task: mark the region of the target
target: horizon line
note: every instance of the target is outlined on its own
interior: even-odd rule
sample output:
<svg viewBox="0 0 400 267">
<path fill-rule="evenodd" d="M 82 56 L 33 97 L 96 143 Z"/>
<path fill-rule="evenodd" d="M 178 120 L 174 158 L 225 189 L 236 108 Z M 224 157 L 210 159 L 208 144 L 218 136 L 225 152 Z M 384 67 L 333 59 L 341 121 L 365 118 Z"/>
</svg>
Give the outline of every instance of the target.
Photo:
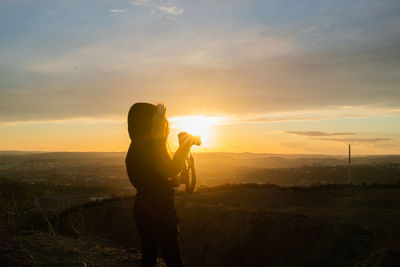
<svg viewBox="0 0 400 267">
<path fill-rule="evenodd" d="M 332 156 L 347 157 L 348 155 L 347 153 L 342 155 L 340 154 L 332 154 L 310 153 L 282 153 L 260 152 L 251 152 L 247 151 L 243 152 L 221 151 L 200 151 L 196 152 L 191 152 L 195 154 L 219 153 L 242 154 L 260 154 L 283 155 L 311 155 L 318 156 L 316 155 L 325 156 Z M 28 153 L 26 154 L 33 153 L 127 153 L 127 151 L 73 151 L 59 150 L 55 151 L 33 150 L 0 150 L 0 154 L 3 153 Z M 400 154 L 352 154 L 352 156 L 400 156 Z"/>
</svg>

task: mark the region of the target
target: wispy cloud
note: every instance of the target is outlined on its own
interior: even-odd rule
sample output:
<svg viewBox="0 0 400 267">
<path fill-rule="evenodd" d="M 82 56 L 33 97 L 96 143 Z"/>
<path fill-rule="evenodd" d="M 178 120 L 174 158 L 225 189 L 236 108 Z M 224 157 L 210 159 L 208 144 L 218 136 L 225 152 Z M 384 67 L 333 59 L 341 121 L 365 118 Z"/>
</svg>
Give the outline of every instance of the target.
<svg viewBox="0 0 400 267">
<path fill-rule="evenodd" d="M 369 138 L 357 137 L 355 138 L 318 138 L 318 140 L 328 141 L 332 141 L 350 143 L 374 143 L 388 141 L 395 140 L 392 138 L 383 138 L 377 137 Z"/>
<path fill-rule="evenodd" d="M 127 10 L 121 9 L 109 9 L 109 12 L 114 13 L 122 13 L 127 12 Z"/>
<path fill-rule="evenodd" d="M 171 18 L 180 16 L 184 13 L 184 9 L 175 4 L 169 1 L 166 5 L 164 1 L 140 0 L 137 0 L 133 2 L 132 3 L 133 6 L 142 7 L 149 9 L 151 13 L 152 14 L 158 17 L 167 17 Z"/>
<path fill-rule="evenodd" d="M 132 1 L 132 5 L 137 6 L 141 6 L 149 4 L 151 1 L 149 0 L 137 0 L 133 2 Z"/>
<path fill-rule="evenodd" d="M 354 137 L 332 138 L 328 138 L 331 136 L 340 136 L 357 135 L 356 133 L 344 132 L 333 132 L 311 131 L 287 131 L 284 133 L 291 134 L 311 138 L 311 140 L 330 141 L 348 143 L 355 143 L 374 144 L 380 142 L 390 141 L 394 140 L 393 138 L 371 137 Z"/>
<path fill-rule="evenodd" d="M 183 9 L 176 6 L 158 6 L 158 8 L 160 11 L 165 13 L 168 14 L 177 16 L 182 15 L 184 10 Z"/>
<path fill-rule="evenodd" d="M 79 123 L 83 124 L 100 123 L 119 124 L 123 125 L 125 122 L 125 118 L 111 118 L 107 119 L 92 117 L 77 117 L 75 118 L 64 119 L 48 120 L 34 120 L 22 121 L 4 122 L 0 121 L 0 128 L 33 125 L 43 125 L 60 124 L 58 125 L 64 124 Z"/>
<path fill-rule="evenodd" d="M 337 132 L 332 133 L 328 132 L 316 131 L 286 131 L 286 133 L 291 134 L 297 135 L 310 137 L 319 136 L 331 136 L 348 135 L 355 135 L 355 133 Z"/>
<path fill-rule="evenodd" d="M 385 116 L 400 116 L 400 111 L 396 109 L 374 108 L 376 109 L 371 108 L 367 109 L 364 107 L 354 107 L 350 108 L 346 107 L 336 107 L 333 109 L 329 108 L 321 109 L 300 110 L 281 112 L 274 112 L 263 114 L 247 114 L 234 116 L 230 116 L 227 120 L 229 124 L 252 123 L 262 123 L 286 121 L 318 121 L 334 119 L 342 119 L 367 118 Z M 348 135 L 353 135 L 356 133 L 343 133 L 339 132 L 333 133 L 327 133 L 320 131 L 289 131 L 286 133 L 307 136 L 318 136 L 341 135 L 347 134 Z"/>
</svg>

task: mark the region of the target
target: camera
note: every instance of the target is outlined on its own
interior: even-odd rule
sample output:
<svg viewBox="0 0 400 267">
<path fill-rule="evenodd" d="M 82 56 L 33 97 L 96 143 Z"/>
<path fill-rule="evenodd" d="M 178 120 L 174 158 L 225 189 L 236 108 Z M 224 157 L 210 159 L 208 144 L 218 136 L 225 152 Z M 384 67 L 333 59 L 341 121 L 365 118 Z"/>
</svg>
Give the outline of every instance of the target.
<svg viewBox="0 0 400 267">
<path fill-rule="evenodd" d="M 199 146 L 201 145 L 201 137 L 199 136 L 192 136 L 194 145 Z"/>
<path fill-rule="evenodd" d="M 185 132 L 180 132 L 178 135 L 179 138 L 191 138 L 192 141 L 194 145 L 199 146 L 201 145 L 201 137 L 199 136 L 194 136 Z M 186 137 L 183 137 L 184 136 Z"/>
</svg>

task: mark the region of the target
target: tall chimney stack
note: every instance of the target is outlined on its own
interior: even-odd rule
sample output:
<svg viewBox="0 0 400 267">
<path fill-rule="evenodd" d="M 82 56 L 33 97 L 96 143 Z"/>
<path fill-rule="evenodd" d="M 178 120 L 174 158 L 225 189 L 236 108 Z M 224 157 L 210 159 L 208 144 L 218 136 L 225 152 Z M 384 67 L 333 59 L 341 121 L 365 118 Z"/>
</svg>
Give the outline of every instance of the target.
<svg viewBox="0 0 400 267">
<path fill-rule="evenodd" d="M 348 148 L 348 183 L 351 183 L 352 182 L 351 175 L 351 146 L 349 143 Z"/>
</svg>

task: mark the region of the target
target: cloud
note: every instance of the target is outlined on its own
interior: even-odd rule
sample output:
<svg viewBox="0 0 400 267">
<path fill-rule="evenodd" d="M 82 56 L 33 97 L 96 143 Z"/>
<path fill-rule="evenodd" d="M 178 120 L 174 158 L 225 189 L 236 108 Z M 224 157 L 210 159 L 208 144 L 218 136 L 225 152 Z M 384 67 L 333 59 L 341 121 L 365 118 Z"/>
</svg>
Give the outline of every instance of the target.
<svg viewBox="0 0 400 267">
<path fill-rule="evenodd" d="M 35 125 L 56 124 L 77 123 L 85 124 L 98 123 L 119 124 L 123 125 L 127 121 L 123 118 L 105 119 L 93 117 L 94 118 L 84 117 L 77 117 L 75 118 L 62 119 L 54 120 L 35 120 L 23 121 L 5 122 L 1 122 L 0 120 L 0 128 L 19 126 Z"/>
<path fill-rule="evenodd" d="M 162 12 L 166 13 L 166 14 L 178 16 L 183 14 L 184 10 L 183 9 L 176 6 L 158 6 L 158 9 Z"/>
<path fill-rule="evenodd" d="M 330 136 L 347 135 L 355 135 L 355 133 L 345 133 L 337 132 L 331 133 L 327 132 L 315 131 L 286 131 L 286 133 L 291 134 L 297 135 L 310 137 L 317 136 Z"/>
<path fill-rule="evenodd" d="M 335 118 L 350 118 L 387 115 L 400 116 L 400 77 L 398 73 L 400 66 L 399 34 L 394 34 L 400 27 L 394 27 L 399 19 L 389 16 L 394 24 L 387 23 L 383 29 L 391 29 L 390 33 L 379 29 L 374 20 L 358 26 L 370 34 L 361 35 L 377 39 L 373 42 L 363 42 L 356 38 L 353 43 L 339 44 L 334 40 L 344 27 L 311 38 L 298 27 L 310 26 L 303 22 L 298 26 L 286 22 L 293 17 L 283 17 L 272 26 L 254 17 L 254 23 L 247 24 L 241 18 L 244 4 L 235 8 L 238 3 L 227 5 L 217 1 L 212 11 L 200 0 L 194 9 L 188 2 L 187 15 L 175 23 L 161 23 L 147 16 L 150 10 L 170 16 L 167 12 L 179 14 L 181 7 L 173 1 L 139 0 L 131 4 L 139 16 L 122 16 L 125 23 L 90 23 L 90 28 L 71 28 L 70 24 L 56 20 L 53 29 L 47 29 L 47 24 L 35 25 L 32 35 L 20 39 L 10 33 L 11 38 L 3 38 L 0 43 L 16 39 L 15 45 L 3 45 L 4 49 L 0 50 L 0 120 L 54 119 L 74 117 L 78 115 L 106 117 L 112 114 L 123 114 L 129 103 L 137 99 L 149 101 L 165 101 L 174 115 L 208 112 L 237 115 L 237 121 L 262 123 L 274 121 L 301 120 L 323 120 Z M 319 36 L 329 39 L 323 47 L 314 48 Z M 72 38 L 70 42 L 53 34 L 50 30 Z M 266 4 L 258 10 L 275 12 Z M 333 20 L 339 20 L 339 15 L 323 14 Z M 219 12 L 222 18 L 206 20 L 202 17 L 212 18 Z M 317 23 L 316 28 L 322 31 L 325 24 Z M 340 7 L 347 6 L 333 1 L 331 5 Z M 366 9 L 379 17 L 388 18 L 375 13 L 375 9 Z M 339 23 L 344 23 L 353 18 L 345 17 Z M 295 5 L 285 5 L 289 9 L 299 7 Z M 312 6 L 307 12 L 315 12 Z M 328 25 L 336 25 L 334 21 Z"/>
<path fill-rule="evenodd" d="M 330 141 L 349 143 L 363 143 L 368 144 L 366 143 L 374 144 L 380 142 L 390 141 L 394 140 L 393 138 L 371 137 L 356 137 L 334 138 L 328 138 L 326 137 L 333 136 L 339 136 L 356 135 L 356 133 L 342 132 L 332 132 L 312 131 L 287 131 L 284 133 L 290 134 L 309 137 L 313 140 Z"/>
<path fill-rule="evenodd" d="M 328 108 L 318 109 L 298 110 L 296 111 L 272 112 L 264 114 L 244 114 L 228 116 L 225 121 L 229 124 L 254 123 L 280 122 L 281 121 L 312 121 L 336 119 L 343 119 L 366 118 L 386 116 L 400 116 L 400 110 L 395 109 L 356 107 L 337 107 L 333 108 Z M 311 134 L 321 134 L 324 132 L 320 132 L 311 132 Z M 298 135 L 305 132 L 297 131 Z M 293 134 L 296 131 L 288 131 Z M 350 135 L 355 133 L 346 133 Z M 345 134 L 343 133 L 335 133 L 338 134 Z"/>
<path fill-rule="evenodd" d="M 395 139 L 391 138 L 381 138 L 377 137 L 369 138 L 357 137 L 355 138 L 315 138 L 315 140 L 332 141 L 350 143 L 376 143 L 378 142 L 391 141 Z"/>
<path fill-rule="evenodd" d="M 141 6 L 149 4 L 151 1 L 149 0 L 137 0 L 133 2 L 132 1 L 132 5 L 137 6 Z"/>
<path fill-rule="evenodd" d="M 273 109 L 301 109 L 320 106 L 327 106 L 331 105 L 344 106 L 376 105 L 398 107 L 400 106 L 400 91 L 398 87 L 400 77 L 396 74 L 400 66 L 400 48 L 393 46 L 376 48 L 354 47 L 345 50 L 334 50 L 325 49 L 321 51 L 288 53 L 274 57 L 251 60 L 245 60 L 230 69 L 230 75 L 237 82 L 233 84 L 230 94 L 236 97 L 235 101 L 247 101 L 252 104 L 254 110 L 259 110 L 266 107 Z M 246 94 L 247 90 L 243 90 L 239 93 L 241 88 L 251 88 L 252 94 Z"/>
<path fill-rule="evenodd" d="M 121 9 L 109 9 L 109 12 L 114 13 L 122 13 L 127 12 L 127 10 Z"/>
<path fill-rule="evenodd" d="M 164 1 L 141 0 L 137 0 L 137 1 L 132 2 L 132 5 L 138 7 L 143 7 L 149 9 L 151 14 L 152 14 L 160 18 L 167 17 L 171 18 L 180 16 L 184 13 L 184 9 L 171 2 L 168 3 L 168 5 L 165 5 Z"/>
<path fill-rule="evenodd" d="M 399 147 L 399 146 L 398 144 L 388 143 L 380 143 L 376 145 L 376 147 L 385 148 L 390 148 Z"/>
</svg>

